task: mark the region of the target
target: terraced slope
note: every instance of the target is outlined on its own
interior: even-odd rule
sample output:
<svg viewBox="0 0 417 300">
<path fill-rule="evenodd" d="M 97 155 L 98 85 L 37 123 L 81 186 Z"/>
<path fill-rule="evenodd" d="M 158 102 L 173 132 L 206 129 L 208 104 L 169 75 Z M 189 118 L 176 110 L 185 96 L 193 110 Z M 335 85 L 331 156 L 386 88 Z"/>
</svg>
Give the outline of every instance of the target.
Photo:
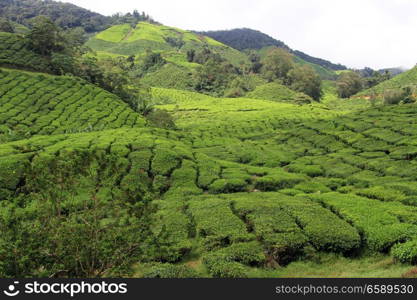
<svg viewBox="0 0 417 300">
<path fill-rule="evenodd" d="M 379 95 L 383 94 L 385 90 L 396 89 L 401 88 L 409 86 L 413 87 L 417 87 L 417 67 L 410 70 L 398 75 L 391 79 L 381 83 L 373 88 L 363 91 L 356 95 L 355 97 L 359 97 L 372 95 L 376 94 Z"/>
<path fill-rule="evenodd" d="M 4 141 L 25 138 L 39 134 L 44 135 L 99 130 L 124 127 L 139 127 L 144 125 L 144 119 L 132 110 L 116 96 L 105 91 L 80 79 L 64 76 L 60 77 L 5 69 L 0 69 L 0 141 Z"/>
<path fill-rule="evenodd" d="M 8 66 L 19 67 L 25 69 L 36 71 L 41 71 L 43 72 L 50 69 L 48 61 L 43 57 L 27 49 L 26 42 L 22 36 L 15 34 L 0 32 L 0 66 Z"/>
<path fill-rule="evenodd" d="M 246 97 L 250 98 L 268 100 L 282 102 L 287 102 L 291 103 L 304 104 L 313 102 L 313 99 L 305 94 L 294 91 L 283 85 L 276 83 L 271 83 L 262 85 L 255 88 L 255 90 L 247 94 Z"/>
<path fill-rule="evenodd" d="M 298 64 L 299 65 L 307 65 L 313 68 L 320 77 L 324 80 L 335 80 L 337 77 L 337 72 L 341 72 L 339 71 L 335 71 L 322 66 L 314 63 L 309 62 L 305 60 L 300 57 L 295 55 L 293 59 L 294 59 L 294 63 Z M 269 51 L 275 47 L 273 46 L 268 46 L 270 47 L 265 47 L 259 50 L 258 51 L 259 55 L 262 57 L 266 56 Z"/>
<path fill-rule="evenodd" d="M 238 64 L 242 61 L 246 61 L 247 57 L 238 51 L 208 37 L 203 36 L 187 31 L 171 27 L 143 22 L 139 22 L 135 28 L 132 28 L 130 24 L 123 24 L 114 26 L 104 31 L 99 33 L 88 41 L 86 44 L 94 50 L 107 53 L 122 55 L 137 55 L 143 53 L 148 49 L 162 53 L 167 60 L 182 65 L 187 62 L 186 57 L 186 51 L 189 49 L 196 49 L 205 46 L 220 54 L 234 64 Z"/>
<path fill-rule="evenodd" d="M 30 195 L 32 201 L 40 201 L 47 189 L 39 195 L 37 183 L 52 176 L 51 187 L 55 187 L 61 170 L 53 168 L 59 161 L 71 162 L 65 171 L 70 185 L 60 184 L 62 203 L 71 203 L 72 199 L 83 199 L 94 193 L 102 201 L 122 202 L 151 200 L 157 208 L 152 215 L 151 235 L 164 244 L 164 251 L 155 251 L 148 259 L 176 264 L 187 258 L 187 253 L 198 253 L 208 275 L 216 277 L 245 277 L 266 266 L 285 265 L 305 256 L 308 251 L 345 253 L 345 255 L 365 249 L 376 252 L 387 252 L 394 244 L 417 237 L 417 182 L 415 166 L 415 143 L 412 114 L 417 110 L 413 105 L 391 108 L 380 108 L 353 115 L 335 117 L 322 108 L 312 106 L 310 112 L 291 110 L 289 105 L 258 100 L 263 106 L 269 104 L 275 119 L 266 119 L 266 111 L 244 114 L 244 120 L 239 119 L 240 114 L 229 105 L 219 105 L 224 99 L 197 99 L 191 104 L 187 92 L 178 92 L 172 101 L 176 101 L 178 124 L 184 129 L 176 132 L 147 128 L 106 130 L 97 132 L 41 137 L 0 145 L 2 169 L 0 187 L 3 200 L 11 199 L 22 191 Z M 205 121 L 206 131 L 193 126 L 189 119 L 203 118 L 206 113 L 217 120 L 209 127 Z M 246 107 L 244 103 L 236 102 L 234 106 Z M 161 95 L 167 90 L 154 90 Z M 275 115 L 280 110 L 289 114 Z M 411 124 L 406 128 L 402 127 L 405 122 Z M 73 206 L 74 212 L 81 207 Z"/>
<path fill-rule="evenodd" d="M 278 276 L 283 267 L 325 253 L 333 253 L 351 258 L 381 253 L 387 255 L 394 245 L 417 239 L 417 136 L 416 105 L 371 108 L 352 113 L 342 110 L 332 110 L 323 104 L 297 105 L 268 100 L 244 98 L 222 99 L 185 91 L 157 88 L 151 90 L 158 107 L 170 111 L 176 119 L 178 130 L 168 131 L 144 126 L 145 122 L 116 97 L 75 78 L 51 76 L 3 69 L 0 73 L 0 115 L 3 133 L 0 145 L 0 201 L 3 212 L 0 216 L 0 247 L 5 255 L 0 270 L 1 275 L 33 276 L 39 270 L 54 270 L 61 267 L 61 260 L 50 258 L 49 253 L 60 249 L 52 236 L 44 236 L 27 224 L 41 224 L 46 228 L 57 228 L 57 234 L 68 236 L 69 243 L 75 235 L 64 221 L 68 218 L 83 225 L 85 215 L 94 208 L 100 207 L 100 221 L 95 225 L 102 232 L 114 234 L 129 234 L 133 230 L 141 247 L 133 258 L 134 262 L 151 271 L 141 276 L 167 276 L 162 270 L 184 268 L 196 276 L 233 277 Z M 125 253 L 131 251 L 122 236 L 104 235 L 96 239 L 111 239 L 105 250 Z M 26 252 L 21 241 L 35 234 L 47 242 L 30 244 L 34 251 Z M 31 264 L 15 265 L 15 255 L 25 258 Z M 88 249 L 88 244 L 98 245 L 97 240 L 79 242 Z"/>
</svg>

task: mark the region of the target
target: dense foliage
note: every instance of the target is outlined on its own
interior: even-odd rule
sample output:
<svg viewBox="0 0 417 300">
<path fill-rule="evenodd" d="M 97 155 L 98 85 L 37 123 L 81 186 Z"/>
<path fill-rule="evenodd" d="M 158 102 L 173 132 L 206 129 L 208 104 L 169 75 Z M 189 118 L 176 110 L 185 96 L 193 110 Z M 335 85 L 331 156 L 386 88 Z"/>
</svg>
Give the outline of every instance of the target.
<svg viewBox="0 0 417 300">
<path fill-rule="evenodd" d="M 301 92 L 309 96 L 314 100 L 319 101 L 322 95 L 321 84 L 321 77 L 315 72 L 313 68 L 307 65 L 302 66 L 294 64 L 292 55 L 288 52 L 280 48 L 274 48 L 267 54 L 261 62 L 262 66 L 260 70 L 263 77 L 270 82 L 277 81 L 286 85 L 295 91 Z"/>
<path fill-rule="evenodd" d="M 0 16 L 25 25 L 29 26 L 32 18 L 43 15 L 50 18 L 60 26 L 64 28 L 68 28 L 83 27 L 88 32 L 101 31 L 111 24 L 110 18 L 98 14 L 72 4 L 59 2 L 50 0 L 3 0 L 0 4 Z"/>
<path fill-rule="evenodd" d="M 300 51 L 295 51 L 289 48 L 286 44 L 263 33 L 252 29 L 242 28 L 244 29 L 238 29 L 218 31 L 214 31 L 202 32 L 202 34 L 209 36 L 217 40 L 238 50 L 255 49 L 260 49 L 272 46 L 282 48 L 292 53 L 296 56 L 308 62 L 333 70 L 344 70 L 347 68 L 340 64 L 335 64 L 323 59 L 313 57 Z"/>
<path fill-rule="evenodd" d="M 356 94 L 362 90 L 363 88 L 363 83 L 364 85 L 362 78 L 358 73 L 354 72 L 345 72 L 340 75 L 340 76 L 337 81 L 337 83 L 338 93 L 341 98 L 348 98 Z"/>
</svg>

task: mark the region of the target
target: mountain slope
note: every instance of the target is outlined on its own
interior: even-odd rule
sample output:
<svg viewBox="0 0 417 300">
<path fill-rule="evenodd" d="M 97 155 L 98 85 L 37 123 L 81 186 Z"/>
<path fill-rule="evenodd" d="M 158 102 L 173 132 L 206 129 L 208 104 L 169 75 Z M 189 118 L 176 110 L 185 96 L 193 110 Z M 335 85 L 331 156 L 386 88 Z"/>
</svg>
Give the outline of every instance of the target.
<svg viewBox="0 0 417 300">
<path fill-rule="evenodd" d="M 275 39 L 259 31 L 245 28 L 241 29 L 237 29 L 220 31 L 212 31 L 202 32 L 200 33 L 211 37 L 219 41 L 236 49 L 241 50 L 252 49 L 259 50 L 266 47 L 274 46 L 286 49 L 298 57 L 310 63 L 316 64 L 332 70 L 343 70 L 347 68 L 342 65 L 332 63 L 326 60 L 314 57 L 297 50 L 293 50 L 283 42 Z"/>
<path fill-rule="evenodd" d="M 50 71 L 50 64 L 48 60 L 44 57 L 33 52 L 28 49 L 25 38 L 17 34 L 6 33 L 4 32 L 0 32 L 0 66 L 12 66 L 35 71 Z"/>
<path fill-rule="evenodd" d="M 236 65 L 241 61 L 246 61 L 247 57 L 242 53 L 211 38 L 180 29 L 157 24 L 153 24 L 146 22 L 139 22 L 134 29 L 130 24 L 115 25 L 104 31 L 99 33 L 93 37 L 87 42 L 87 46 L 91 47 L 93 50 L 122 55 L 136 55 L 144 53 L 148 49 L 165 54 L 168 60 L 173 56 L 181 56 L 183 62 L 186 62 L 186 53 L 190 48 L 195 50 L 204 47 L 208 47 L 215 52 L 220 54 Z"/>
<path fill-rule="evenodd" d="M 29 25 L 31 18 L 42 15 L 50 18 L 60 26 L 66 28 L 83 27 L 88 32 L 92 32 L 102 30 L 110 25 L 111 21 L 110 18 L 69 3 L 65 3 L 48 0 L 47 1 L 39 0 L 2 0 L 0 3 L 0 17 L 4 17 L 11 20 L 24 25 Z"/>
<path fill-rule="evenodd" d="M 382 94 L 385 90 L 396 89 L 405 87 L 409 86 L 413 87 L 417 87 L 417 67 L 398 75 L 389 80 L 383 82 L 370 89 L 361 92 L 356 96 L 363 96 L 375 94 Z"/>
<path fill-rule="evenodd" d="M 45 135 L 72 132 L 82 132 L 124 127 L 140 127 L 145 125 L 144 119 L 116 96 L 77 78 L 62 76 L 54 76 L 4 69 L 0 69 L 0 141 L 21 139 L 40 134 Z"/>
</svg>

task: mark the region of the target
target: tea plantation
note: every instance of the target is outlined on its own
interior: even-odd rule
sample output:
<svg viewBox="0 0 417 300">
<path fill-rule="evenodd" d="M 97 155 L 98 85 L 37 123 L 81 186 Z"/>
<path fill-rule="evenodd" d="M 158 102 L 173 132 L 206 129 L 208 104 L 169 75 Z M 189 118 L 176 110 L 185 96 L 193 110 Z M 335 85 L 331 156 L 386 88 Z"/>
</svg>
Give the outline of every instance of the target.
<svg viewBox="0 0 417 300">
<path fill-rule="evenodd" d="M 87 42 L 87 46 L 91 47 L 92 50 L 121 55 L 137 55 L 145 52 L 149 49 L 163 53 L 167 60 L 179 65 L 183 65 L 187 62 L 186 57 L 187 50 L 192 49 L 197 49 L 204 46 L 221 55 L 234 64 L 238 65 L 242 61 L 247 61 L 246 55 L 234 49 L 208 37 L 199 35 L 191 32 L 176 28 L 144 22 L 139 22 L 133 29 L 130 24 L 116 25 L 94 36 Z M 186 67 L 191 67 L 187 63 Z"/>
<path fill-rule="evenodd" d="M 38 134 L 48 134 L 69 133 L 126 127 L 139 127 L 144 125 L 145 121 L 126 104 L 114 95 L 75 77 L 55 76 L 4 69 L 0 69 L 0 141 L 6 141 L 26 138 Z"/>
<path fill-rule="evenodd" d="M 363 107 L 359 109 L 332 109 L 324 103 L 298 105 L 268 97 L 268 90 L 277 86 L 260 87 L 246 98 L 217 98 L 182 90 L 152 88 L 152 97 L 156 107 L 171 112 L 175 119 L 178 130 L 164 130 L 148 126 L 145 120 L 117 97 L 74 77 L 54 76 L 7 69 L 0 69 L 0 197 L 1 257 L 0 272 L 2 276 L 52 276 L 66 269 L 62 276 L 108 276 L 120 274 L 143 277 L 280 277 L 283 271 L 299 263 L 317 261 L 329 255 L 335 255 L 341 259 L 362 260 L 381 256 L 392 260 L 392 268 L 411 269 L 416 262 L 415 245 L 417 238 L 417 126 L 415 105 Z M 97 255 L 90 262 L 79 259 L 84 251 Z"/>
<path fill-rule="evenodd" d="M 19 35 L 4 32 L 0 32 L 0 66 L 10 66 L 37 71 L 41 71 L 43 72 L 50 69 L 49 62 L 43 57 L 27 49 L 26 41 L 25 38 Z"/>
</svg>

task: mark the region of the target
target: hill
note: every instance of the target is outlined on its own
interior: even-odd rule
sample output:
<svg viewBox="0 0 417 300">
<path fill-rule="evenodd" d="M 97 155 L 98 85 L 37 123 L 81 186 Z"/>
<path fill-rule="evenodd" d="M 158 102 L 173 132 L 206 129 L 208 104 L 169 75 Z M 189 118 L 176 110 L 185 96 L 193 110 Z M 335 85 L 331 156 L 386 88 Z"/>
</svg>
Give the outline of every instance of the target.
<svg viewBox="0 0 417 300">
<path fill-rule="evenodd" d="M 384 91 L 392 89 L 396 89 L 406 87 L 408 86 L 415 87 L 417 86 L 417 67 L 398 75 L 389 80 L 385 81 L 370 89 L 361 92 L 356 96 L 366 96 L 376 94 L 381 95 Z"/>
<path fill-rule="evenodd" d="M 154 98 L 168 97 L 170 103 L 157 106 L 172 112 L 177 119 L 178 131 L 168 131 L 143 127 L 102 130 L 94 132 L 39 136 L 0 145 L 1 161 L 0 186 L 1 196 L 8 210 L 19 196 L 32 204 L 31 213 L 9 224 L 18 226 L 36 216 L 45 223 L 38 232 L 34 226 L 31 231 L 49 242 L 52 230 L 76 230 L 71 224 L 50 222 L 45 216 L 44 197 L 58 195 L 65 214 L 84 219 L 90 210 L 101 214 L 107 220 L 99 225 L 104 236 L 117 234 L 123 243 L 109 243 L 110 251 L 122 251 L 141 240 L 148 252 L 137 252 L 134 261 L 142 260 L 155 263 L 139 263 L 142 276 L 171 276 L 163 270 L 186 268 L 179 276 L 245 277 L 277 276 L 312 251 L 317 255 L 326 256 L 328 252 L 343 253 L 349 258 L 351 252 L 386 253 L 393 245 L 417 237 L 417 225 L 415 201 L 417 195 L 415 166 L 409 161 L 415 157 L 413 118 L 416 109 L 414 105 L 377 108 L 353 114 L 339 114 L 317 104 L 302 106 L 269 101 L 240 98 L 234 99 L 215 98 L 191 92 L 162 89 L 153 89 Z M 134 198 L 136 204 L 153 206 L 138 219 L 141 223 L 124 223 Z M 41 243 L 28 257 L 35 266 L 45 260 L 44 256 L 55 243 Z M 28 246 L 17 248 L 15 238 L 3 235 L 8 249 L 26 253 Z M 72 235 L 61 235 L 69 252 L 77 247 Z M 104 211 L 96 211 L 87 205 L 91 200 L 100 201 Z M 21 267 L 19 274 L 31 275 L 34 270 Z M 55 270 L 54 260 L 47 260 L 47 270 Z M 92 242 L 92 248 L 101 245 L 100 238 Z M 190 255 L 196 259 L 193 263 L 194 268 L 188 266 Z M 283 266 L 279 268 L 267 268 L 270 263 Z M 63 77 L 55 80 L 64 82 L 70 79 Z M 123 125 L 115 122 L 112 129 Z M 135 230 L 132 236 L 125 230 Z M 77 240 L 85 237 L 81 231 Z M 86 103 L 79 106 L 84 112 Z M 68 255 L 57 250 L 58 255 Z M 404 122 L 411 125 L 403 127 Z M 64 165 L 65 169 L 55 167 Z"/>
<path fill-rule="evenodd" d="M 5 69 L 0 69 L 0 95 L 1 99 L 0 112 L 0 142 L 19 139 L 24 139 L 34 135 L 47 135 L 60 133 L 94 131 L 112 128 L 144 126 L 145 120 L 134 112 L 116 96 L 105 91 L 80 79 L 72 77 L 46 75 Z"/>
<path fill-rule="evenodd" d="M 158 52 L 162 52 L 167 59 L 175 63 L 179 60 L 181 65 L 187 62 L 186 55 L 187 50 L 194 49 L 196 50 L 203 47 L 207 47 L 215 52 L 220 54 L 234 64 L 238 65 L 242 61 L 247 61 L 247 57 L 238 51 L 208 37 L 196 34 L 192 32 L 157 24 L 153 24 L 146 22 L 139 22 L 133 29 L 130 24 L 116 25 L 94 36 L 87 42 L 87 46 L 91 47 L 93 50 L 115 54 L 124 55 L 137 55 L 146 52 L 147 49 Z"/>
<path fill-rule="evenodd" d="M 57 76 L 39 72 L 47 71 L 48 59 L 28 51 L 23 37 L 16 34 L 0 34 L 0 277 L 82 278 L 123 277 L 157 278 L 368 277 L 415 277 L 417 229 L 417 104 L 373 105 L 362 99 L 338 99 L 335 81 L 323 81 L 324 96 L 321 104 L 278 83 L 268 83 L 250 71 L 244 72 L 237 68 L 247 55 L 209 37 L 151 22 L 123 22 L 91 35 L 87 44 L 97 51 L 84 57 L 93 64 L 87 75 L 105 75 L 111 85 L 122 82 L 148 58 L 164 62 L 141 75 L 137 81 L 124 81 L 131 91 L 139 90 L 132 102 L 133 110 L 117 96 L 73 75 Z M 189 80 L 198 69 L 203 80 L 225 75 L 218 65 L 232 70 L 234 87 L 242 87 L 243 93 L 232 94 L 236 98 L 216 97 L 191 91 Z M 417 84 L 417 67 L 373 88 L 377 91 Z M 189 59 L 193 51 L 201 49 L 221 59 L 209 59 L 201 64 Z M 341 73 L 295 56 L 296 63 L 311 65 L 325 74 Z M 151 115 L 163 121 L 176 123 L 168 130 L 152 126 Z M 257 50 L 262 57 L 274 45 Z"/>
<path fill-rule="evenodd" d="M 28 49 L 26 41 L 24 37 L 17 34 L 6 33 L 4 32 L 0 32 L 0 66 L 12 66 L 35 71 L 46 71 L 50 70 L 50 63 L 46 58 L 36 54 Z"/>
<path fill-rule="evenodd" d="M 30 21 L 33 17 L 42 15 L 50 18 L 60 26 L 64 28 L 68 28 L 83 27 L 88 32 L 93 32 L 103 30 L 111 24 L 111 18 L 102 15 L 77 6 L 69 3 L 65 3 L 49 0 L 45 1 L 41 0 L 4 0 L 0 2 L 0 17 L 3 17 L 20 24 L 26 25 L 26 26 L 30 25 Z"/>
<path fill-rule="evenodd" d="M 282 102 L 286 102 L 302 104 L 314 102 L 312 98 L 304 94 L 296 92 L 290 89 L 283 85 L 275 83 L 268 83 L 270 84 L 261 85 L 255 88 L 255 90 L 247 94 L 246 97 L 250 98 L 268 100 Z"/>
<path fill-rule="evenodd" d="M 320 77 L 324 80 L 335 80 L 337 77 L 337 73 L 342 71 L 334 71 L 318 64 L 312 63 L 309 62 L 295 55 L 294 54 L 293 59 L 295 64 L 302 65 L 307 65 L 313 68 Z M 276 46 L 268 46 L 270 47 L 265 47 L 257 51 L 262 59 L 264 57 Z"/>
<path fill-rule="evenodd" d="M 273 46 L 286 49 L 301 59 L 307 62 L 318 65 L 331 70 L 344 70 L 347 68 L 340 64 L 335 64 L 323 59 L 313 57 L 300 51 L 293 50 L 283 42 L 275 39 L 259 31 L 245 28 L 241 29 L 237 29 L 220 31 L 212 31 L 202 32 L 200 33 L 211 37 L 225 44 L 242 51 L 248 49 L 252 49 L 259 50 L 263 48 Z"/>
</svg>

